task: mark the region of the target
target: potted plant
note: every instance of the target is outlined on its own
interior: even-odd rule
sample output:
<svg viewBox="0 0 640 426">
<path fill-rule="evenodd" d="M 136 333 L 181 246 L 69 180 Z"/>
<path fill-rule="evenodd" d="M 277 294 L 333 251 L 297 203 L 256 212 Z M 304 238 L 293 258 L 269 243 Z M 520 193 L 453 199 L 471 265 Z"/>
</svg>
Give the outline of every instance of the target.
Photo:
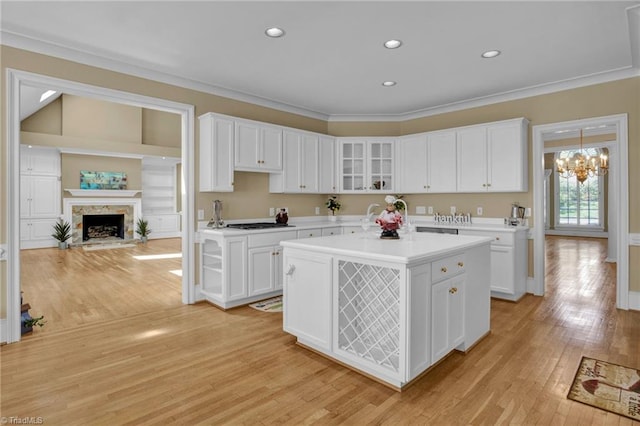
<svg viewBox="0 0 640 426">
<path fill-rule="evenodd" d="M 142 218 L 139 218 L 136 224 L 136 233 L 140 235 L 140 239 L 142 243 L 146 243 L 148 238 L 148 236 L 151 232 L 151 230 L 148 225 L 148 221 Z"/>
<path fill-rule="evenodd" d="M 44 316 L 34 318 L 30 317 L 27 312 L 26 316 L 23 315 L 21 319 L 21 334 L 29 333 L 33 331 L 33 327 L 37 326 L 42 328 L 46 322 L 44 319 Z"/>
<path fill-rule="evenodd" d="M 68 245 L 67 240 L 71 238 L 71 234 L 70 230 L 71 228 L 69 223 L 61 219 L 54 225 L 54 233 L 50 235 L 58 241 L 58 247 L 61 249 L 67 249 Z"/>
<path fill-rule="evenodd" d="M 340 202 L 337 200 L 337 196 L 334 195 L 329 197 L 326 203 L 325 203 L 327 208 L 331 211 L 331 216 L 328 218 L 332 221 L 336 220 L 335 212 L 340 210 L 341 206 Z"/>
</svg>

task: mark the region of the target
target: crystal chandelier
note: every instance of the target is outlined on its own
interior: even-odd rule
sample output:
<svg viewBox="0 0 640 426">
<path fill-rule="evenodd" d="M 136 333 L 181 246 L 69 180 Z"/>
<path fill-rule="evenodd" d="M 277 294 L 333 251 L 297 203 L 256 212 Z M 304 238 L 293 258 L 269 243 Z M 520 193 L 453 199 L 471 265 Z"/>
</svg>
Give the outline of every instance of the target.
<svg viewBox="0 0 640 426">
<path fill-rule="evenodd" d="M 598 158 L 583 155 L 583 132 L 581 128 L 580 133 L 580 150 L 571 158 L 560 158 L 556 160 L 557 164 L 556 169 L 560 177 L 569 178 L 575 176 L 581 184 L 590 176 L 602 176 L 606 174 L 608 170 L 608 159 L 605 154 L 601 154 Z"/>
</svg>

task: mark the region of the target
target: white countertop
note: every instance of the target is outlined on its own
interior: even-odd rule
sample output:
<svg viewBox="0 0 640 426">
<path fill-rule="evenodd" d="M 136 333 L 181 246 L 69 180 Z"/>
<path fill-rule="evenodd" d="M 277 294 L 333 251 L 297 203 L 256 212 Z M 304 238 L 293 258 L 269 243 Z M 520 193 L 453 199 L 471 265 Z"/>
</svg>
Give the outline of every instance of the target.
<svg viewBox="0 0 640 426">
<path fill-rule="evenodd" d="M 338 220 L 334 222 L 322 217 L 315 216 L 295 218 L 289 220 L 289 226 L 285 227 L 263 229 L 249 230 L 230 228 L 206 228 L 206 222 L 200 222 L 198 231 L 202 231 L 208 233 L 212 233 L 216 235 L 233 236 L 262 233 L 272 233 L 288 231 L 323 228 L 340 227 L 344 226 L 353 227 L 360 227 L 360 220 L 363 216 L 351 215 L 353 216 L 340 216 Z M 415 227 L 419 226 L 439 228 L 449 228 L 466 229 L 482 231 L 492 231 L 509 232 L 528 231 L 530 227 L 524 226 L 510 226 L 502 224 L 502 219 L 480 218 L 473 219 L 473 223 L 464 225 L 456 224 L 438 224 L 434 223 L 432 217 L 426 216 L 420 216 L 414 217 L 410 216 L 410 223 Z M 262 218 L 260 219 L 232 220 L 225 222 L 227 223 L 274 222 L 273 218 Z M 375 231 L 378 227 L 373 221 L 369 232 Z"/>
<path fill-rule="evenodd" d="M 396 240 L 380 239 L 377 233 L 370 232 L 366 234 L 350 234 L 282 241 L 281 245 L 286 248 L 302 249 L 326 254 L 352 256 L 375 260 L 406 264 L 420 262 L 461 250 L 483 245 L 489 245 L 492 239 L 485 237 L 427 233 L 400 234 L 401 238 Z"/>
</svg>

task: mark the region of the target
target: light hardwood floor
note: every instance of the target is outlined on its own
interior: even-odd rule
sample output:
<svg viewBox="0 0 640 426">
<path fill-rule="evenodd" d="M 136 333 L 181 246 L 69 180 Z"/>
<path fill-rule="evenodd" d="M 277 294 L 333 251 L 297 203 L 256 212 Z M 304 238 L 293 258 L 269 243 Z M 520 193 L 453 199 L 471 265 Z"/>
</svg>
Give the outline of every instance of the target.
<svg viewBox="0 0 640 426">
<path fill-rule="evenodd" d="M 53 321 L 20 343 L 2 347 L 1 416 L 41 416 L 47 425 L 225 424 L 535 424 L 593 424 L 632 425 L 634 421 L 566 399 L 568 389 L 582 355 L 640 368 L 640 312 L 615 310 L 615 266 L 603 262 L 607 250 L 602 241 L 554 237 L 548 239 L 547 295 L 543 298 L 527 295 L 518 304 L 492 299 L 491 334 L 466 355 L 454 353 L 401 394 L 295 345 L 294 338 L 282 332 L 282 314 L 264 313 L 245 307 L 224 312 L 206 304 L 182 306 L 177 297 L 167 297 L 166 305 L 149 310 L 145 308 L 109 318 L 110 313 L 85 324 L 54 329 Z M 130 293 L 117 298 L 139 300 L 132 284 L 149 284 L 149 276 L 139 272 L 112 291 Z M 51 254 L 64 264 L 85 261 L 69 260 L 77 253 Z M 66 302 L 65 309 L 81 311 L 75 302 Z M 116 253 L 95 252 L 98 258 Z M 55 273 L 41 270 L 43 276 Z M 167 291 L 180 291 L 178 285 Z M 152 269 L 163 269 L 158 262 Z M 151 241 L 147 250 L 155 250 Z"/>
</svg>

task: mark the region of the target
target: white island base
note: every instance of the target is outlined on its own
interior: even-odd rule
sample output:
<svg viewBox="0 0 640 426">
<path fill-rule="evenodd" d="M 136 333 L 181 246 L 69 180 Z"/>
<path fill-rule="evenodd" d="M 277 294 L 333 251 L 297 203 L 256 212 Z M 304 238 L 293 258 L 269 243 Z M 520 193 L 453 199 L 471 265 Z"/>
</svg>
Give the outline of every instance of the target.
<svg viewBox="0 0 640 426">
<path fill-rule="evenodd" d="M 413 234 L 397 240 L 381 240 L 377 236 L 357 234 L 286 241 L 281 243 L 284 248 L 284 294 L 283 317 L 285 331 L 297 337 L 298 343 L 365 374 L 399 391 L 453 350 L 466 351 L 490 332 L 490 238 L 440 234 Z"/>
</svg>

